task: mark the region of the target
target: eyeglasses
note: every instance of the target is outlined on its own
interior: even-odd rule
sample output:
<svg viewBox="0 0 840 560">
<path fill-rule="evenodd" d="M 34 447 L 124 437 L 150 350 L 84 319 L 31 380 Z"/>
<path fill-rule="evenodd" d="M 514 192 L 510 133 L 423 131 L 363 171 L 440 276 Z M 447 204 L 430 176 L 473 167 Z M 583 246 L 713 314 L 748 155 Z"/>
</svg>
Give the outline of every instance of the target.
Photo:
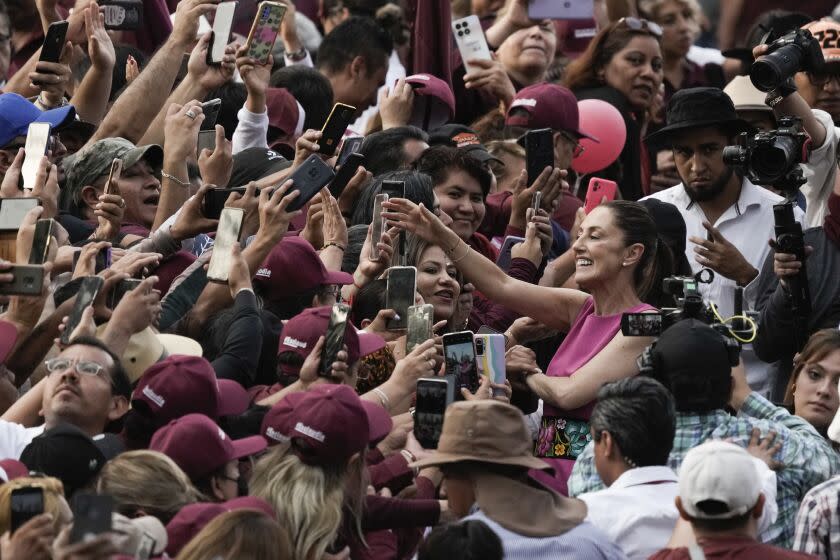
<svg viewBox="0 0 840 560">
<path fill-rule="evenodd" d="M 661 37 L 663 32 L 661 27 L 657 24 L 646 19 L 633 17 L 624 17 L 617 21 L 619 25 L 623 24 L 630 29 L 636 31 L 646 31 L 657 37 Z"/>
<path fill-rule="evenodd" d="M 105 369 L 103 366 L 95 362 L 87 361 L 73 360 L 66 358 L 57 357 L 45 361 L 44 363 L 47 370 L 50 374 L 60 372 L 66 371 L 73 367 L 80 374 L 93 377 L 100 376 Z"/>
<path fill-rule="evenodd" d="M 825 87 L 831 80 L 839 84 L 840 84 L 840 73 L 815 73 L 807 72 L 808 79 L 812 85 L 819 87 Z"/>
<path fill-rule="evenodd" d="M 560 131 L 559 134 L 560 136 L 573 145 L 573 157 L 576 158 L 580 156 L 585 150 L 585 149 L 574 136 L 569 133 L 565 131 Z"/>
</svg>

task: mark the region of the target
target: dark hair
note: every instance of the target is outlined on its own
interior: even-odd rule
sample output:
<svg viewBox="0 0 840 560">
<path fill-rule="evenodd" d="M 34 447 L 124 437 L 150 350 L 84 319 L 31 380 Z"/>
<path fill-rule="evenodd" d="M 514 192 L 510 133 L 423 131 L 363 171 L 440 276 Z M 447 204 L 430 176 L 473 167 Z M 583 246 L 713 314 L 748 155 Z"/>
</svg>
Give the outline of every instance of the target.
<svg viewBox="0 0 840 560">
<path fill-rule="evenodd" d="M 247 91 L 243 83 L 238 83 L 229 81 L 207 95 L 204 100 L 205 101 L 217 98 L 221 99 L 221 103 L 216 124 L 223 126 L 225 131 L 225 137 L 230 141 L 238 125 L 238 112 L 245 103 L 247 96 Z"/>
<path fill-rule="evenodd" d="M 41 27 L 38 10 L 34 1 L 26 0 L 6 0 L 7 13 L 10 19 L 10 24 L 11 30 L 33 31 L 36 25 L 40 32 Z"/>
<path fill-rule="evenodd" d="M 110 372 L 110 376 L 112 392 L 115 396 L 122 396 L 127 399 L 131 399 L 132 388 L 130 379 L 126 371 L 122 365 L 121 360 L 104 342 L 97 338 L 88 336 L 79 336 L 74 338 L 66 345 L 65 349 L 75 346 L 88 346 L 97 348 L 108 354 L 114 364 Z"/>
<path fill-rule="evenodd" d="M 439 247 L 445 252 L 443 247 L 434 243 L 430 243 L 421 237 L 413 234 L 408 234 L 407 238 L 405 260 L 407 266 L 412 266 L 417 267 L 423 253 L 430 247 Z M 462 272 L 457 268 L 455 268 L 455 279 L 461 287 L 464 283 Z"/>
<path fill-rule="evenodd" d="M 829 354 L 840 349 L 840 330 L 833 328 L 828 328 L 815 331 L 809 338 L 807 342 L 797 358 L 786 389 L 784 399 L 785 405 L 793 405 L 793 392 L 800 373 L 804 370 L 806 365 L 820 361 Z"/>
<path fill-rule="evenodd" d="M 313 68 L 297 65 L 290 65 L 275 71 L 271 76 L 269 84 L 275 88 L 284 88 L 290 92 L 305 110 L 303 129 L 320 129 L 326 120 L 332 108 L 334 101 L 334 96 L 330 82 L 325 76 Z"/>
<path fill-rule="evenodd" d="M 661 285 L 663 279 L 673 274 L 674 268 L 674 258 L 667 244 L 659 238 L 656 224 L 645 206 L 637 202 L 620 200 L 607 203 L 603 206 L 610 210 L 617 227 L 623 232 L 626 247 L 638 243 L 644 245 L 644 251 L 634 273 L 634 282 L 637 293 L 643 301 L 655 286 Z"/>
<path fill-rule="evenodd" d="M 370 224 L 373 218 L 374 197 L 381 192 L 383 181 L 389 180 L 394 181 L 403 181 L 405 185 L 405 192 L 406 198 L 418 204 L 423 204 L 431 210 L 434 206 L 434 193 L 431 178 L 427 175 L 414 171 L 405 170 L 390 172 L 374 177 L 372 184 L 359 195 L 351 220 L 351 225 Z"/>
<path fill-rule="evenodd" d="M 703 531 L 712 532 L 722 532 L 746 527 L 752 514 L 751 510 L 746 513 L 732 518 L 724 519 L 707 519 L 691 518 L 690 523 L 694 526 Z M 713 514 L 728 511 L 726 504 L 713 500 L 706 500 L 695 505 L 708 514 Z"/>
<path fill-rule="evenodd" d="M 504 550 L 499 536 L 484 522 L 476 520 L 470 520 L 434 527 L 418 550 L 418 560 L 447 560 L 451 558 L 457 558 L 461 560 L 502 560 L 504 556 Z"/>
<path fill-rule="evenodd" d="M 362 320 L 373 320 L 380 311 L 385 308 L 387 283 L 386 279 L 375 279 L 364 286 L 357 292 L 353 300 L 353 304 L 351 314 L 352 321 L 357 328 L 362 328 Z"/>
<path fill-rule="evenodd" d="M 623 49 L 634 38 L 638 36 L 645 36 L 652 37 L 659 42 L 659 38 L 645 28 L 634 30 L 619 20 L 612 23 L 600 30 L 589 43 L 585 51 L 576 59 L 567 66 L 563 83 L 568 89 L 573 90 L 604 85 L 603 81 L 598 74 L 605 68 L 616 54 Z"/>
<path fill-rule="evenodd" d="M 603 431 L 609 432 L 621 451 L 623 457 L 639 467 L 666 465 L 672 448 L 675 434 L 675 406 L 673 396 L 660 382 L 648 377 L 633 377 L 604 385 L 598 392 L 597 400 L 590 419 L 590 425 L 593 431 L 595 440 L 599 441 Z"/>
<path fill-rule="evenodd" d="M 369 225 L 364 224 L 359 224 L 349 227 L 347 232 L 348 236 L 348 245 L 344 253 L 342 264 L 342 271 L 353 274 L 358 266 L 361 259 L 361 253 L 366 239 Z"/>
<path fill-rule="evenodd" d="M 365 169 L 376 175 L 409 167 L 412 162 L 408 161 L 404 148 L 405 142 L 409 140 L 428 142 L 429 136 L 421 129 L 414 126 L 401 126 L 367 135 L 359 148 L 359 153 L 365 156 Z"/>
<path fill-rule="evenodd" d="M 393 41 L 386 31 L 370 18 L 356 16 L 351 17 L 340 24 L 324 37 L 318 50 L 317 59 L 317 68 L 330 74 L 340 72 L 358 56 L 362 57 L 366 64 L 368 77 L 378 68 L 384 68 L 393 49 Z"/>
<path fill-rule="evenodd" d="M 478 182 L 484 198 L 488 195 L 492 181 L 490 173 L 481 162 L 464 151 L 453 147 L 441 145 L 431 147 L 422 154 L 415 164 L 417 170 L 430 176 L 434 186 L 444 183 L 452 172 L 461 170 Z"/>
<path fill-rule="evenodd" d="M 313 298 L 317 296 L 322 297 L 331 289 L 331 285 L 322 285 L 316 286 L 301 294 L 296 294 L 282 299 L 272 298 L 267 298 L 261 286 L 255 284 L 254 289 L 255 293 L 261 298 L 265 308 L 282 320 L 287 320 L 297 315 L 312 305 Z"/>
</svg>

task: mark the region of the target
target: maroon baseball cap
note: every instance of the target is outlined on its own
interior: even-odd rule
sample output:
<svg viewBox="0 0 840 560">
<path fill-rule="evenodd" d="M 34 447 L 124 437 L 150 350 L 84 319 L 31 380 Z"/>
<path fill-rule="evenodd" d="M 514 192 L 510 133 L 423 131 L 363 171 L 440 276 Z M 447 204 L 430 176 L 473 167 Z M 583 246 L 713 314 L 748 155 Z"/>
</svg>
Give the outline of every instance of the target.
<svg viewBox="0 0 840 560">
<path fill-rule="evenodd" d="M 7 482 L 16 478 L 24 477 L 29 475 L 29 470 L 27 466 L 19 460 L 11 459 L 0 460 L 0 482 Z"/>
<path fill-rule="evenodd" d="M 526 87 L 519 91 L 515 96 L 508 109 L 505 124 L 509 126 L 525 127 L 531 129 L 549 128 L 553 130 L 562 130 L 598 142 L 598 139 L 580 130 L 579 121 L 578 101 L 570 90 L 562 86 L 543 82 Z M 515 110 L 516 108 L 524 109 L 525 115 Z"/>
<path fill-rule="evenodd" d="M 151 440 L 149 449 L 163 453 L 168 456 L 193 480 L 199 480 L 221 468 L 228 462 L 255 454 L 267 448 L 266 440 L 260 436 L 253 436 L 232 441 L 219 426 L 207 416 L 200 414 L 188 414 L 172 421 L 156 431 Z"/>
<path fill-rule="evenodd" d="M 254 283 L 260 286 L 269 300 L 281 300 L 302 295 L 322 285 L 346 285 L 354 283 L 352 275 L 344 272 L 327 270 L 313 247 L 303 238 L 296 236 L 286 236 L 274 247 L 257 272 L 254 278 Z"/>
<path fill-rule="evenodd" d="M 269 126 L 275 128 L 282 135 L 292 137 L 301 133 L 303 120 L 300 107 L 294 96 L 284 88 L 267 88 L 266 93 L 266 105 L 269 121 Z"/>
<path fill-rule="evenodd" d="M 208 524 L 216 517 L 227 512 L 244 509 L 249 509 L 259 511 L 272 518 L 277 518 L 273 508 L 267 501 L 257 497 L 247 496 L 233 499 L 222 503 L 195 503 L 184 506 L 170 521 L 166 526 L 168 541 L 166 551 L 169 556 L 173 558 Z"/>
<path fill-rule="evenodd" d="M 148 368 L 139 381 L 132 395 L 132 403 L 144 403 L 160 426 L 189 413 L 199 413 L 215 419 L 221 416 L 242 414 L 249 407 L 249 397 L 244 388 L 235 381 L 227 380 L 218 380 L 210 363 L 202 357 L 179 355 L 172 355 Z"/>
<path fill-rule="evenodd" d="M 11 322 L 0 320 L 0 364 L 4 363 L 9 354 L 10 354 L 16 343 L 18 338 L 18 332 L 16 327 Z"/>
<path fill-rule="evenodd" d="M 449 109 L 449 119 L 454 118 L 456 110 L 456 104 L 453 91 L 447 83 L 439 78 L 430 74 L 421 73 L 409 76 L 405 78 L 405 82 L 411 85 L 415 93 L 420 95 L 432 97 L 437 99 Z"/>
</svg>

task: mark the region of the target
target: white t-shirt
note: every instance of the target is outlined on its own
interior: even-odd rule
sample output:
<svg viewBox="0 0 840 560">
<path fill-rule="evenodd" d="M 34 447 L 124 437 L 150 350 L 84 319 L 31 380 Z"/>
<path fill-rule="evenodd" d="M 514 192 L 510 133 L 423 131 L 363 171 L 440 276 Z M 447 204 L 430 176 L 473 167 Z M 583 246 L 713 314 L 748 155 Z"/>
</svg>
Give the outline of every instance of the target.
<svg viewBox="0 0 840 560">
<path fill-rule="evenodd" d="M 42 434 L 45 429 L 44 425 L 28 428 L 20 424 L 6 421 L 0 419 L 0 459 L 4 459 L 9 458 L 18 460 L 25 447 L 36 437 Z"/>
</svg>

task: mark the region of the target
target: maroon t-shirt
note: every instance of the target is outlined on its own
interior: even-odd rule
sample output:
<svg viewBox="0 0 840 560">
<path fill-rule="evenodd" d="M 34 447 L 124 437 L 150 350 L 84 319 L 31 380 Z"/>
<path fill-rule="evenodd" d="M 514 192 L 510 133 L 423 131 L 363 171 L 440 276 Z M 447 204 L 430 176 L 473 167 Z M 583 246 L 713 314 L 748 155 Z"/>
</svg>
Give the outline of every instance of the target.
<svg viewBox="0 0 840 560">
<path fill-rule="evenodd" d="M 763 544 L 753 539 L 742 537 L 723 537 L 714 539 L 703 539 L 700 543 L 707 560 L 719 559 L 748 560 L 797 560 L 816 559 L 816 556 Z M 687 547 L 673 549 L 663 549 L 651 556 L 649 560 L 691 560 Z"/>
</svg>

